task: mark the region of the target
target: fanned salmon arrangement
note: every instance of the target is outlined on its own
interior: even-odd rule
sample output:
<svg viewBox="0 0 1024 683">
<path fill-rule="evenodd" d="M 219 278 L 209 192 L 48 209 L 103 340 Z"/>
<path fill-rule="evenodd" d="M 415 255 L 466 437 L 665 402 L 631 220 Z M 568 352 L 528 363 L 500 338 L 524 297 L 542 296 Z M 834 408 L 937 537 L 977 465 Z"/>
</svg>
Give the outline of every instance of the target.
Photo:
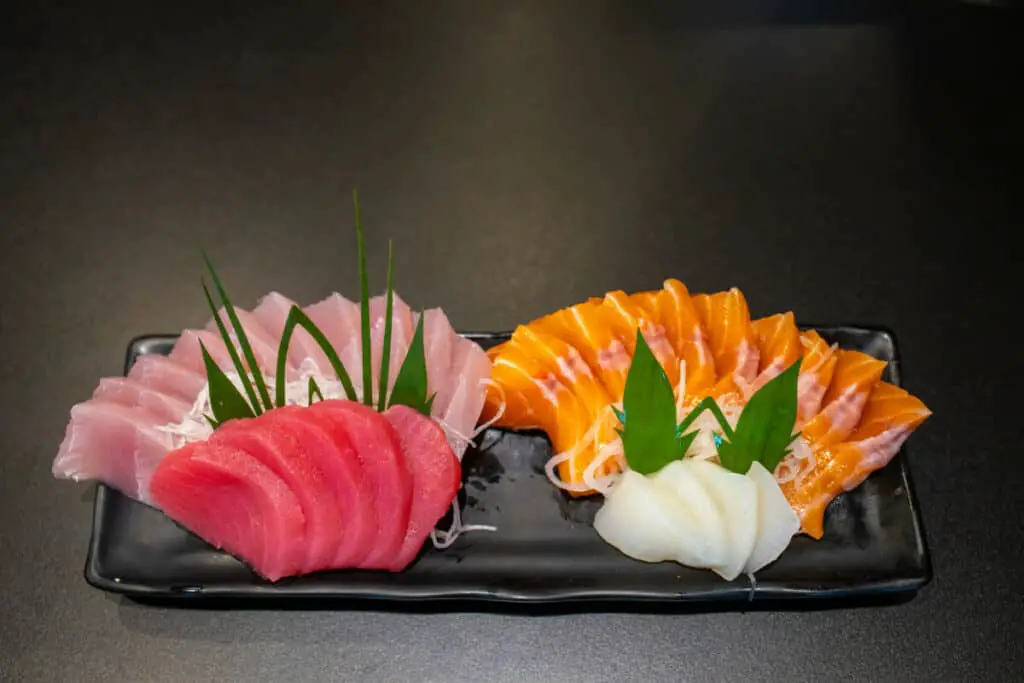
<svg viewBox="0 0 1024 683">
<path fill-rule="evenodd" d="M 617 290 L 555 312 L 516 328 L 509 340 L 487 351 L 494 370 L 482 416 L 507 429 L 540 429 L 548 435 L 556 452 L 547 465 L 550 481 L 574 496 L 602 494 L 607 498 L 595 525 L 603 537 L 628 555 L 646 561 L 674 560 L 713 569 L 731 580 L 742 570 L 750 573 L 776 558 L 797 530 L 821 539 L 825 509 L 835 497 L 858 486 L 868 475 L 886 465 L 930 412 L 920 400 L 882 379 L 885 363 L 859 352 L 830 346 L 815 330 L 799 330 L 791 311 L 751 320 L 746 300 L 738 288 L 711 294 L 691 294 L 682 282 L 669 278 L 661 290 L 628 294 Z M 667 432 L 651 418 L 660 381 L 675 413 Z M 629 383 L 641 343 L 655 375 L 638 370 L 631 407 Z M 653 451 L 670 452 L 653 466 L 634 467 Z M 757 555 L 758 523 L 771 538 Z M 759 505 L 773 514 L 767 521 L 756 514 Z"/>
<path fill-rule="evenodd" d="M 545 431 L 555 451 L 545 467 L 549 481 L 572 496 L 604 496 L 593 526 L 599 536 L 631 558 L 646 562 L 670 561 L 714 571 L 727 580 L 755 573 L 778 558 L 798 532 L 821 539 L 827 505 L 889 462 L 930 412 L 920 400 L 882 379 L 885 363 L 860 352 L 837 348 L 812 329 L 800 330 L 791 311 L 753 320 L 740 290 L 692 295 L 680 280 L 666 279 L 662 289 L 631 294 L 616 290 L 518 326 L 508 340 L 487 351 L 455 332 L 441 308 L 415 312 L 393 291 L 390 249 L 386 292 L 369 298 L 362 229 L 356 202 L 361 298 L 356 302 L 336 293 L 305 307 L 273 291 L 249 311 L 233 306 L 212 264 L 206 262 L 220 304 L 203 284 L 212 319 L 203 329 L 184 329 L 168 355 L 142 355 L 124 377 L 102 378 L 90 398 L 74 406 L 52 470 L 57 478 L 101 481 L 130 498 L 160 510 L 181 526 L 239 559 L 268 581 L 328 570 L 403 571 L 414 563 L 428 539 L 442 551 L 462 532 L 484 528 L 462 525 L 458 501 L 463 457 L 476 434 L 489 427 Z M 436 529 L 451 509 L 449 529 Z"/>
</svg>

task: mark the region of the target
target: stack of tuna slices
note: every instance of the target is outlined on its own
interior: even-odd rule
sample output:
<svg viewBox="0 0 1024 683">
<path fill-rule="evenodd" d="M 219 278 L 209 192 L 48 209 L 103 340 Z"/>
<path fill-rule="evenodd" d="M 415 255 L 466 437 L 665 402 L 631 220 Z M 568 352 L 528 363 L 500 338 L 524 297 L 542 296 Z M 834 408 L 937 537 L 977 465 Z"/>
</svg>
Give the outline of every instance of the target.
<svg viewBox="0 0 1024 683">
<path fill-rule="evenodd" d="M 447 511 L 460 486 L 460 464 L 437 423 L 406 406 L 394 406 L 383 414 L 349 400 L 327 400 L 308 407 L 282 407 L 255 418 L 227 423 L 208 440 L 190 444 L 169 454 L 160 464 L 151 482 L 152 501 L 172 518 L 210 543 L 246 561 L 256 572 L 271 580 L 323 570 L 352 568 L 403 571 L 416 556 L 428 534 Z"/>
<path fill-rule="evenodd" d="M 338 531 L 322 519 L 322 509 L 294 503 L 323 504 L 323 493 L 299 484 L 314 475 L 277 471 L 267 464 L 275 446 L 245 440 L 245 430 L 264 419 L 273 422 L 279 438 L 309 445 L 308 426 L 295 422 L 337 421 L 338 404 L 358 405 L 339 399 L 339 383 L 322 350 L 305 330 L 297 329 L 288 348 L 287 381 L 299 383 L 312 376 L 324 387 L 325 407 L 302 408 L 303 418 L 290 407 L 276 409 L 259 418 L 223 426 L 212 439 L 201 413 L 207 386 L 200 341 L 220 367 L 230 374 L 234 365 L 213 319 L 203 330 L 185 329 L 169 355 L 140 356 L 125 377 L 103 378 L 90 399 L 75 405 L 52 471 L 59 478 L 101 481 L 128 496 L 164 510 L 177 519 L 167 505 L 182 503 L 164 489 L 162 499 L 152 490 L 154 475 L 169 453 L 184 446 L 161 476 L 165 484 L 175 477 L 208 477 L 225 484 L 220 469 L 246 452 L 245 466 L 255 479 L 242 486 L 253 504 L 277 506 L 283 517 L 273 519 L 266 533 L 276 530 L 295 540 L 296 512 L 302 509 L 309 539 L 319 550 L 300 560 L 271 539 L 249 539 L 257 545 L 237 549 L 238 554 L 270 576 L 280 571 L 314 571 L 358 556 L 368 533 L 366 520 L 353 523 L 351 515 L 366 508 L 364 496 L 371 496 L 386 518 L 373 543 L 391 534 L 385 543 L 352 566 L 395 568 L 407 561 L 408 547 L 396 548 L 395 528 L 423 540 L 418 520 L 409 521 L 408 511 L 385 502 L 386 496 L 403 495 L 414 500 L 419 493 L 391 494 L 415 481 L 421 464 L 406 453 L 403 467 L 394 467 L 387 479 L 361 459 L 367 479 L 330 479 L 346 522 L 344 536 L 336 536 L 333 564 L 320 536 Z M 430 309 L 424 312 L 424 347 L 433 420 L 414 428 L 441 438 L 458 465 L 480 415 L 491 370 L 489 359 L 479 346 L 455 333 L 441 309 Z M 362 352 L 359 305 L 336 293 L 302 309 L 330 341 L 362 397 Z M 276 372 L 277 350 L 287 315 L 295 302 L 272 291 L 251 311 L 236 309 L 263 374 L 271 379 Z M 389 376 L 392 384 L 404 359 L 419 318 L 397 295 L 394 302 Z M 376 439 L 372 458 L 384 458 L 387 443 L 401 456 L 397 444 L 414 421 L 403 409 L 381 414 L 365 409 L 376 417 L 377 432 L 394 431 L 397 435 Z M 383 345 L 385 304 L 383 296 L 370 299 L 373 387 L 378 385 Z M 349 423 L 351 445 L 346 446 L 341 425 L 331 426 L 332 443 L 324 448 L 362 457 L 364 433 Z M 266 469 L 280 481 L 267 490 L 253 482 L 267 484 Z M 270 547 L 286 556 L 271 558 Z M 194 529 L 188 519 L 177 520 Z M 236 511 L 244 517 L 255 511 Z"/>
</svg>

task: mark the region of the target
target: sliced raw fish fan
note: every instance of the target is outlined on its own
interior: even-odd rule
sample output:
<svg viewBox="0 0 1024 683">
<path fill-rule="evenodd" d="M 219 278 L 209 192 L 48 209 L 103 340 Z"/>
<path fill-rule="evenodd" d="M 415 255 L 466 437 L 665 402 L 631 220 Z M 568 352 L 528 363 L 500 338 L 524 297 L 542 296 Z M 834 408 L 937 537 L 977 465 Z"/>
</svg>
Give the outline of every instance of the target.
<svg viewBox="0 0 1024 683">
<path fill-rule="evenodd" d="M 738 289 L 692 296 L 681 281 L 666 279 L 661 290 L 628 294 L 617 291 L 556 311 L 517 328 L 511 339 L 488 350 L 493 367 L 492 385 L 488 387 L 483 419 L 496 419 L 496 426 L 513 429 L 540 429 L 547 433 L 556 454 L 547 464 L 550 479 L 575 495 L 587 495 L 610 486 L 598 478 L 621 468 L 621 439 L 608 430 L 619 425 L 607 408 L 619 405 L 630 365 L 637 328 L 658 347 L 666 340 L 680 371 L 674 388 L 680 420 L 702 399 L 711 395 L 721 404 L 726 419 L 735 423 L 750 395 L 799 359 L 796 429 L 802 431 L 790 454 L 773 474 L 790 492 L 807 480 L 817 452 L 854 439 L 881 437 L 866 430 L 878 408 L 864 407 L 879 382 L 885 364 L 861 353 L 836 349 L 813 330 L 800 331 L 790 311 L 751 321 L 746 299 Z M 688 457 L 716 458 L 717 447 L 708 430 L 714 431 L 715 418 L 706 413 L 694 424 L 701 432 L 687 451 Z M 866 458 L 856 477 L 862 478 L 888 460 L 901 444 L 889 430 L 889 447 L 876 449 L 886 457 Z M 771 543 L 755 558 L 754 565 L 771 555 Z M 842 491 L 826 487 L 825 503 Z M 673 358 L 663 349 L 659 362 Z M 921 423 L 910 420 L 909 431 Z"/>
</svg>

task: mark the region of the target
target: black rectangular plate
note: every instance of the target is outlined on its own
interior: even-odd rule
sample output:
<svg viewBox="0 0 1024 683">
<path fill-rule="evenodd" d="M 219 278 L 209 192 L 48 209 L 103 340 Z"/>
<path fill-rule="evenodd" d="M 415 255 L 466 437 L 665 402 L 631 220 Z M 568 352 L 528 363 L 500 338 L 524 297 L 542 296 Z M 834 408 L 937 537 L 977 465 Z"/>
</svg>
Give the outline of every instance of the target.
<svg viewBox="0 0 1024 683">
<path fill-rule="evenodd" d="M 253 574 L 245 565 L 186 531 L 159 512 L 100 484 L 95 501 L 93 529 L 85 571 L 87 581 L 98 588 L 140 599 L 201 603 L 280 599 L 319 606 L 330 600 L 424 601 L 437 600 L 495 603 L 659 603 L 682 604 L 701 609 L 732 603 L 744 607 L 813 599 L 844 602 L 906 600 L 931 579 L 931 568 L 917 504 L 903 452 L 854 491 L 839 496 L 828 509 L 822 541 L 798 535 L 780 559 L 757 574 L 756 587 L 743 578 L 727 583 L 710 571 L 690 569 L 673 563 L 647 564 L 625 557 L 598 537 L 590 524 L 601 500 L 572 500 L 547 482 L 542 469 L 552 450 L 544 435 L 491 429 L 482 436 L 480 449 L 467 451 L 463 462 L 464 486 L 459 495 L 465 523 L 497 525 L 497 532 L 470 532 L 443 553 L 428 546 L 410 568 L 402 573 L 339 571 L 285 579 L 271 585 Z M 826 339 L 888 361 L 885 380 L 899 384 L 899 362 L 894 336 L 888 330 L 850 326 L 816 327 Z M 128 348 L 125 371 L 139 354 L 170 352 L 176 335 L 153 335 L 135 339 Z M 466 334 L 485 347 L 504 341 L 508 334 Z"/>
</svg>

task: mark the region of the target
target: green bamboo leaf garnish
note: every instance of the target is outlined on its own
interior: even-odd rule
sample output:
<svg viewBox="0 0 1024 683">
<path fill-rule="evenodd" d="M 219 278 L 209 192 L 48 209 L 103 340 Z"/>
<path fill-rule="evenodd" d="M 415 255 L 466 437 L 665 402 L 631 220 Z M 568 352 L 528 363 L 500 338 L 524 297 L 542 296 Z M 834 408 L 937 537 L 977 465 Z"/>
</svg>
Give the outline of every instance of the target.
<svg viewBox="0 0 1024 683">
<path fill-rule="evenodd" d="M 393 245 L 389 239 L 388 248 L 388 261 L 386 287 L 386 298 L 385 325 L 382 352 L 378 394 L 378 411 L 384 411 L 387 405 L 387 394 L 390 366 L 390 358 L 393 317 Z"/>
<path fill-rule="evenodd" d="M 678 436 L 676 418 L 676 406 L 672 388 L 664 371 L 638 328 L 635 351 L 626 380 L 621 411 L 615 410 L 623 427 L 618 431 L 622 438 L 624 453 L 630 468 L 642 474 L 650 474 L 656 472 L 669 463 L 682 458 L 685 454 L 684 441 Z M 696 437 L 686 434 L 687 446 Z"/>
<path fill-rule="evenodd" d="M 238 389 L 227 377 L 210 355 L 204 344 L 200 340 L 200 346 L 209 384 L 211 406 L 214 418 L 212 422 L 207 417 L 214 429 L 229 420 L 234 419 L 255 417 L 252 408 Z"/>
<path fill-rule="evenodd" d="M 733 434 L 719 445 L 718 451 L 721 464 L 731 471 L 746 474 L 753 462 L 758 461 L 770 472 L 774 471 L 787 452 L 789 446 L 799 434 L 794 435 L 793 430 L 797 413 L 797 394 L 799 373 L 801 362 L 799 358 L 793 365 L 767 383 L 750 398 L 742 410 Z"/>
<path fill-rule="evenodd" d="M 307 406 L 312 406 L 314 395 L 318 398 L 319 402 L 324 400 L 323 395 L 314 378 L 310 377 L 308 381 L 308 393 Z"/>
<path fill-rule="evenodd" d="M 427 372 L 424 347 L 424 321 L 425 315 L 421 314 L 412 340 L 394 384 L 388 405 L 405 405 L 414 409 L 429 417 L 434 395 L 427 397 Z"/>
<path fill-rule="evenodd" d="M 225 310 L 234 329 L 239 345 L 252 372 L 252 376 L 264 405 L 269 410 L 272 406 L 270 397 L 267 387 L 247 336 L 236 314 L 225 289 L 211 261 L 204 250 L 203 256 Z M 232 346 L 229 338 L 225 336 L 225 343 L 230 347 Z M 224 335 L 224 328 L 222 324 L 218 326 Z M 214 317 L 220 319 L 215 310 Z"/>
<path fill-rule="evenodd" d="M 363 384 L 363 402 L 368 406 L 372 407 L 372 373 L 369 306 L 369 291 L 364 239 L 357 190 L 353 190 L 354 212 L 354 217 L 357 234 L 361 300 L 361 325 Z"/>
<path fill-rule="evenodd" d="M 327 338 L 298 305 L 293 305 L 286 320 L 278 352 L 277 359 L 275 390 L 275 403 L 279 408 L 286 404 L 285 391 L 288 347 L 296 327 L 301 326 L 307 331 L 322 350 L 342 384 L 348 400 L 358 401 L 357 394 L 350 378 L 343 364 Z"/>
<path fill-rule="evenodd" d="M 209 307 L 214 317 L 215 322 L 237 373 L 240 377 L 243 387 L 250 402 L 252 412 L 257 415 L 261 413 L 260 403 L 254 390 L 248 373 L 239 356 L 220 316 L 205 281 L 202 281 L 202 288 Z M 211 381 L 211 401 L 213 390 Z"/>
</svg>

